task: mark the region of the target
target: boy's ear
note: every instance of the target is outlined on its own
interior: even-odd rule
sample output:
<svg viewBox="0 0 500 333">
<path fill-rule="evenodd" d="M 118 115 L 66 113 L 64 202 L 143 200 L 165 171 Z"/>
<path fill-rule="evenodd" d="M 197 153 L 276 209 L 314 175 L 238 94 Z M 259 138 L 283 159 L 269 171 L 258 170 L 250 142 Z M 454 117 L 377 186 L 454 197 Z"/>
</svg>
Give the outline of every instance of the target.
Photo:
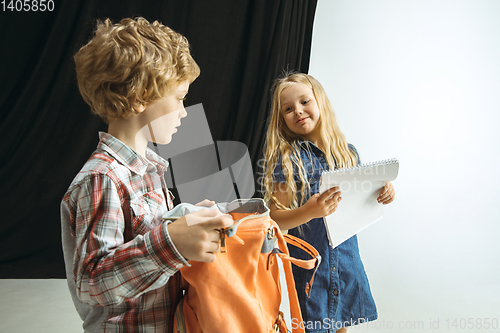
<svg viewBox="0 0 500 333">
<path fill-rule="evenodd" d="M 141 113 L 146 109 L 146 106 L 143 104 L 138 103 L 133 106 L 133 107 L 136 112 Z"/>
<path fill-rule="evenodd" d="M 133 108 L 137 113 L 141 113 L 145 110 L 146 106 L 140 102 L 139 101 L 137 98 L 134 98 L 134 104 Z M 143 100 L 147 95 L 147 90 L 145 90 L 142 96 Z"/>
</svg>

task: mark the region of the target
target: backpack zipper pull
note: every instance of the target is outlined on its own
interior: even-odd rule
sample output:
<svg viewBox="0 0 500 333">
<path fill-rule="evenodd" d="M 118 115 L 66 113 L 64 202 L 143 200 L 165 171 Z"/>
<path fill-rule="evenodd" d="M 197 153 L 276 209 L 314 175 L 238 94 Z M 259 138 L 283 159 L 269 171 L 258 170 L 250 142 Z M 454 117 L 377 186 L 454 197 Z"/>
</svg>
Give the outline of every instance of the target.
<svg viewBox="0 0 500 333">
<path fill-rule="evenodd" d="M 221 243 L 221 247 L 220 252 L 222 253 L 226 253 L 226 235 L 225 230 L 222 229 L 220 232 L 220 237 L 221 237 L 220 241 Z"/>
</svg>

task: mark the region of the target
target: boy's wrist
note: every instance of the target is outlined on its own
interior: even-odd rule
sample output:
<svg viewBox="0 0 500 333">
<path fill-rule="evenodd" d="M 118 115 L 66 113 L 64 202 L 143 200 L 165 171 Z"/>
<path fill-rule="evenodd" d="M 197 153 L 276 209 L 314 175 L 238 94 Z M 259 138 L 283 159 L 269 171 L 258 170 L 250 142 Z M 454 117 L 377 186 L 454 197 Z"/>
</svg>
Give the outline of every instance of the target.
<svg viewBox="0 0 500 333">
<path fill-rule="evenodd" d="M 165 240 L 169 246 L 176 258 L 177 263 L 175 268 L 179 269 L 184 266 L 186 266 L 190 267 L 189 260 L 190 259 L 186 258 L 180 253 L 172 240 L 168 231 L 168 225 L 174 222 L 172 221 L 166 221 L 166 222 L 162 224 L 162 232 L 165 239 Z"/>
<path fill-rule="evenodd" d="M 149 252 L 159 267 L 165 271 L 168 271 L 174 273 L 182 267 L 185 266 L 190 266 L 186 258 L 181 255 L 175 246 L 169 235 L 167 227 L 168 223 L 163 223 L 162 225 L 150 231 L 145 238 L 145 242 Z"/>
</svg>

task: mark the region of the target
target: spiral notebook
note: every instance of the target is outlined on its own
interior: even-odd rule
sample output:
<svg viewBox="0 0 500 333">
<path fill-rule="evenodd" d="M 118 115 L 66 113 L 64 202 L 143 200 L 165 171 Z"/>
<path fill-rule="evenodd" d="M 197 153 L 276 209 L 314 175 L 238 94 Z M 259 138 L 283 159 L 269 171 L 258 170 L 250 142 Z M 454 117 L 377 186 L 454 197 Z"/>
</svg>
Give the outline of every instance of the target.
<svg viewBox="0 0 500 333">
<path fill-rule="evenodd" d="M 342 199 L 334 213 L 324 218 L 330 244 L 333 248 L 339 245 L 343 242 L 381 219 L 383 215 L 383 204 L 377 203 L 377 198 L 381 190 L 387 181 L 395 180 L 398 174 L 399 168 L 399 163 L 397 159 L 388 159 L 364 164 L 351 168 L 323 172 L 321 176 L 319 190 L 320 194 L 335 186 L 339 186 Z"/>
</svg>

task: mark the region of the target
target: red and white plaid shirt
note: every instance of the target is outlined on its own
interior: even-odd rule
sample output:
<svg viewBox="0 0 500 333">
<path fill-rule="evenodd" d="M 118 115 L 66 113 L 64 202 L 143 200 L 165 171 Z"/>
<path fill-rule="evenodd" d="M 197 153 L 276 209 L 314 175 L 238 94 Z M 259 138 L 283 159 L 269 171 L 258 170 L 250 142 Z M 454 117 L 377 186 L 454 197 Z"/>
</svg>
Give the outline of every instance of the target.
<svg viewBox="0 0 500 333">
<path fill-rule="evenodd" d="M 61 203 L 63 244 L 69 288 L 78 311 L 84 321 L 83 326 L 86 332 L 171 332 L 174 312 L 179 299 L 179 278 L 178 269 L 184 265 L 189 265 L 175 248 L 168 234 L 167 225 L 160 217 L 173 206 L 163 175 L 168 166 L 167 162 L 151 150 L 147 148 L 147 159 L 143 158 L 130 148 L 108 133 L 100 133 L 100 142 L 96 150 L 72 182 Z"/>
</svg>

